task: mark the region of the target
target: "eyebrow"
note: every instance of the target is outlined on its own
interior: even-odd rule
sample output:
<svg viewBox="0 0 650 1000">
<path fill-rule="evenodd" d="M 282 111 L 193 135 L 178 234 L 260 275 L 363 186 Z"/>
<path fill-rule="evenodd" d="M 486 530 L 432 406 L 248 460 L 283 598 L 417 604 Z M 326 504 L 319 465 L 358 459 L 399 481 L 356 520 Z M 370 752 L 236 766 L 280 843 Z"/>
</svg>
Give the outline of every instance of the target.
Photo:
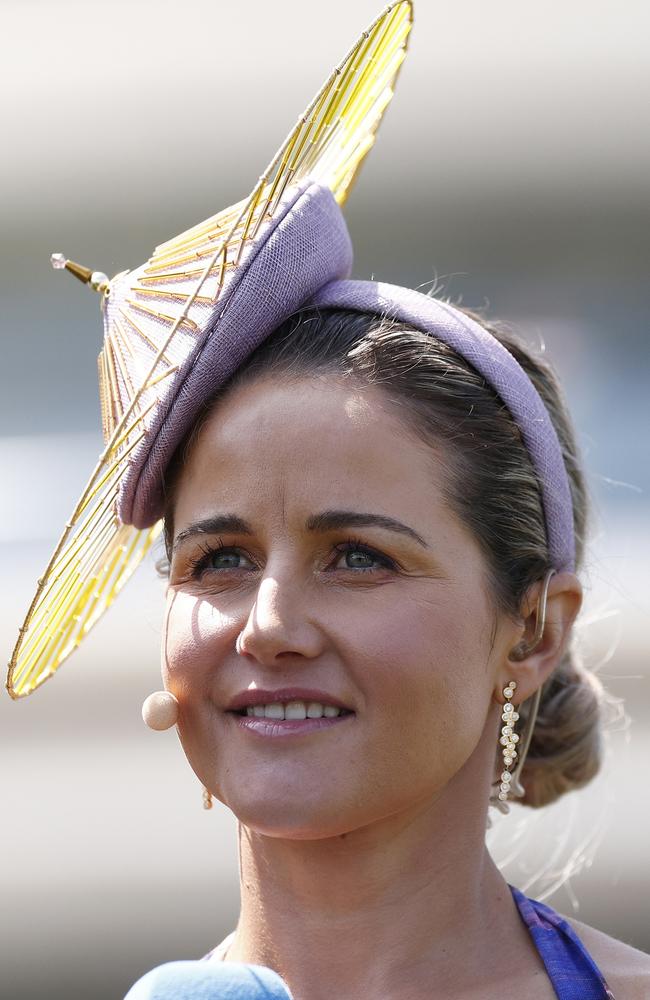
<svg viewBox="0 0 650 1000">
<path fill-rule="evenodd" d="M 322 533 L 343 528 L 360 527 L 378 527 L 409 537 L 425 548 L 429 548 L 428 543 L 412 528 L 396 519 L 386 515 L 344 510 L 327 510 L 311 516 L 306 521 L 306 530 Z M 191 525 L 179 533 L 172 546 L 172 552 L 183 542 L 195 535 L 227 533 L 249 535 L 254 533 L 250 524 L 239 516 L 232 514 L 225 514 L 202 520 Z"/>
<path fill-rule="evenodd" d="M 364 513 L 346 510 L 329 510 L 308 518 L 306 525 L 309 531 L 324 532 L 347 527 L 377 527 L 408 536 L 425 548 L 429 547 L 426 541 L 411 527 L 389 516 L 369 513 Z"/>
<path fill-rule="evenodd" d="M 172 551 L 176 550 L 179 545 L 190 537 L 203 534 L 217 534 L 226 533 L 252 535 L 253 530 L 250 524 L 235 514 L 225 514 L 208 518 L 194 523 L 179 533 L 173 543 Z"/>
</svg>

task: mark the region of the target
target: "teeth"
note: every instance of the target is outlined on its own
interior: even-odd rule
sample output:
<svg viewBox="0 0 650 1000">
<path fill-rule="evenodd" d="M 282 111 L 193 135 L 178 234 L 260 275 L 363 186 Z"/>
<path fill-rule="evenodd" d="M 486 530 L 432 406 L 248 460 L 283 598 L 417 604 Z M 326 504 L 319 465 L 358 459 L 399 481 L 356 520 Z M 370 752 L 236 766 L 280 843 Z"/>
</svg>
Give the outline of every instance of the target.
<svg viewBox="0 0 650 1000">
<path fill-rule="evenodd" d="M 286 703 L 284 715 L 285 719 L 294 719 L 301 720 L 306 718 L 307 714 L 304 702 L 295 701 Z"/>
<path fill-rule="evenodd" d="M 302 720 L 306 718 L 332 718 L 340 715 L 341 711 L 338 707 L 331 705 L 326 705 L 316 702 L 292 701 L 285 704 L 279 703 L 274 703 L 263 705 L 247 706 L 246 715 L 250 717 L 267 718 L 278 720 Z"/>
</svg>

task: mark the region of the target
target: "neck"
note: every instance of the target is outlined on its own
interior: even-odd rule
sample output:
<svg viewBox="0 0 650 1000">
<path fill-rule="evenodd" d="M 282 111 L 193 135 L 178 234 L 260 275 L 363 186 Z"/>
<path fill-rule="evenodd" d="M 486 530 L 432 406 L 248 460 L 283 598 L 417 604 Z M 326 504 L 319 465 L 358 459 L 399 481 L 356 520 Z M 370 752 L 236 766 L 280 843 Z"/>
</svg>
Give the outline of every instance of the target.
<svg viewBox="0 0 650 1000">
<path fill-rule="evenodd" d="M 486 981 L 486 971 L 499 966 L 494 955 L 510 953 L 516 941 L 531 949 L 508 888 L 485 847 L 486 810 L 469 809 L 466 802 L 483 801 L 459 793 L 460 773 L 437 798 L 340 836 L 309 840 L 273 838 L 240 825 L 241 912 L 235 940 L 228 953 L 228 960 L 267 965 L 284 977 L 295 998 L 399 996 L 418 996 L 418 980 L 422 982 L 422 997 L 435 981 L 441 996 L 456 997 Z"/>
</svg>

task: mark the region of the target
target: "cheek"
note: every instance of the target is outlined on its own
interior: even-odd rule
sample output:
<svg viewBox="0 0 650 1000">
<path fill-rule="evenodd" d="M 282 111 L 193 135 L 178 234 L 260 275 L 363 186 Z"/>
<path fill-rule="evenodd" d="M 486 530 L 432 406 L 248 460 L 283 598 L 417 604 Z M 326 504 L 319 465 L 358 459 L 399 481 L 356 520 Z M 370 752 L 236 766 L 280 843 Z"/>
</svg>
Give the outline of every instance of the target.
<svg viewBox="0 0 650 1000">
<path fill-rule="evenodd" d="M 452 591 L 442 594 L 436 589 L 435 595 L 412 594 L 410 598 L 400 599 L 399 608 L 388 608 L 360 629 L 358 623 L 348 622 L 349 650 L 346 660 L 357 665 L 355 679 L 365 695 L 369 714 L 382 723 L 375 729 L 387 757 L 398 755 L 402 767 L 407 760 L 421 768 L 425 759 L 433 769 L 456 770 L 472 752 L 480 738 L 490 697 L 489 656 L 489 617 L 480 602 L 473 604 L 464 590 L 462 602 Z"/>
<path fill-rule="evenodd" d="M 203 598 L 180 591 L 170 592 L 167 600 L 162 643 L 162 673 L 165 686 L 174 693 L 180 704 L 178 733 L 183 750 L 192 769 L 203 784 L 210 784 L 212 791 L 220 796 L 218 783 L 211 779 L 218 773 L 218 742 L 215 738 L 215 686 L 221 673 L 219 669 L 225 661 L 234 644 L 235 629 L 231 618 L 219 612 Z"/>
<path fill-rule="evenodd" d="M 214 676 L 215 670 L 234 641 L 232 637 L 236 630 L 233 619 L 219 611 L 204 599 L 181 591 L 174 591 L 169 594 L 166 609 L 161 650 L 163 679 L 179 698 L 188 697 L 207 687 Z"/>
</svg>

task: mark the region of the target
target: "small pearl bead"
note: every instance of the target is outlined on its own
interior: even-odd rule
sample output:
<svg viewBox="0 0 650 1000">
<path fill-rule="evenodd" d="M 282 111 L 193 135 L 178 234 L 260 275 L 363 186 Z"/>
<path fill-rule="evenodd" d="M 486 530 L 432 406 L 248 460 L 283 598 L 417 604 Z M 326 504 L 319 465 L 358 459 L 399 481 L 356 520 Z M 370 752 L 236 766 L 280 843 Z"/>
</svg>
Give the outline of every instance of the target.
<svg viewBox="0 0 650 1000">
<path fill-rule="evenodd" d="M 503 693 L 506 698 L 510 698 L 514 695 L 514 690 L 509 687 L 505 687 Z"/>
<path fill-rule="evenodd" d="M 107 285 L 109 281 L 108 276 L 104 273 L 99 271 L 95 271 L 91 273 L 90 284 L 94 291 L 100 290 L 101 287 Z"/>
<path fill-rule="evenodd" d="M 508 796 L 508 792 L 500 791 L 498 794 L 498 799 L 502 801 L 503 801 L 507 800 Z"/>
</svg>

